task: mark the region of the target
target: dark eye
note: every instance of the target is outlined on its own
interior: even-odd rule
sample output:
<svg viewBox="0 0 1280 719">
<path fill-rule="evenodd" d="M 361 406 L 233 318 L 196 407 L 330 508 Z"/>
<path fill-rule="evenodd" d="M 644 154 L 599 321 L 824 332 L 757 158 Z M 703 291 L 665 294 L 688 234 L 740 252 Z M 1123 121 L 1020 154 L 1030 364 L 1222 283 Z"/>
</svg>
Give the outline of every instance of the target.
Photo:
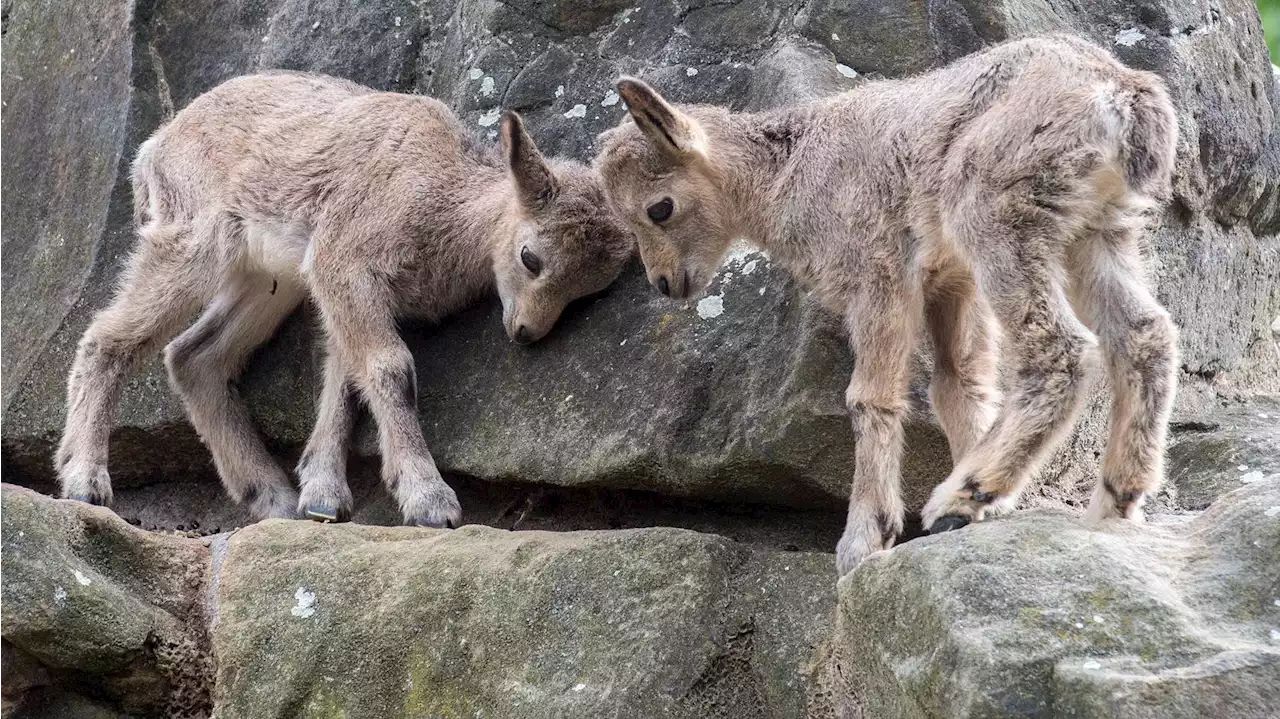
<svg viewBox="0 0 1280 719">
<path fill-rule="evenodd" d="M 664 198 L 647 208 L 647 214 L 650 220 L 656 223 L 661 223 L 667 221 L 672 215 L 674 208 L 673 202 L 671 198 Z"/>
<path fill-rule="evenodd" d="M 542 263 L 539 257 L 526 246 L 522 248 L 520 257 L 522 263 L 528 271 L 536 277 L 540 274 L 542 267 Z"/>
</svg>

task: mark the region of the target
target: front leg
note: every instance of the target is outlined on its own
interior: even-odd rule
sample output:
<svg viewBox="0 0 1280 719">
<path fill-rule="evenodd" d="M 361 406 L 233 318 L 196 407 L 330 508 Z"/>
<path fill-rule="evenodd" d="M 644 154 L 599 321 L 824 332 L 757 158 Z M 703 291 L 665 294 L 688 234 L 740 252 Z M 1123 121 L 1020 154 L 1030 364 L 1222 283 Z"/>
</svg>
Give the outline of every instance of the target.
<svg viewBox="0 0 1280 719">
<path fill-rule="evenodd" d="M 397 332 L 390 289 L 372 278 L 348 273 L 329 275 L 335 279 L 328 282 L 315 281 L 313 290 L 333 346 L 339 350 L 341 361 L 367 402 L 378 424 L 384 484 L 394 493 L 406 524 L 441 528 L 460 525 L 461 510 L 455 493 L 443 480 L 425 443 L 416 411 L 417 382 L 414 361 L 411 353 Z"/>
<path fill-rule="evenodd" d="M 337 348 L 331 342 L 327 348 L 323 386 L 318 406 L 316 424 L 297 468 L 301 489 L 298 510 L 301 515 L 319 522 L 339 522 L 348 520 L 353 510 L 353 498 L 345 476 L 355 410 L 352 384 L 348 372 L 341 359 Z"/>
<path fill-rule="evenodd" d="M 868 555 L 893 546 L 903 529 L 904 508 L 900 497 L 900 469 L 903 439 L 903 423 L 909 409 L 908 394 L 910 359 L 916 336 L 917 305 L 911 302 L 908 290 L 903 283 L 875 283 L 882 293 L 878 295 L 865 294 L 850 307 L 849 322 L 856 365 L 845 397 L 856 438 L 855 468 L 845 531 L 837 547 L 837 570 L 842 577 Z"/>
</svg>

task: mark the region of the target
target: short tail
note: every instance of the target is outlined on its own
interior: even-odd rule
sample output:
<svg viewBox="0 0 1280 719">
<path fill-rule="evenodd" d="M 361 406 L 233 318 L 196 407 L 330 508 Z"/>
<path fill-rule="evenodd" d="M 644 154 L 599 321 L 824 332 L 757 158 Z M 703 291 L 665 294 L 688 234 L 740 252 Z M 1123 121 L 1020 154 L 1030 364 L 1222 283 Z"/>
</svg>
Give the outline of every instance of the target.
<svg viewBox="0 0 1280 719">
<path fill-rule="evenodd" d="M 1163 81 L 1155 75 L 1147 72 L 1135 72 L 1132 79 L 1121 88 L 1129 101 L 1131 114 L 1128 132 L 1123 138 L 1121 151 L 1127 182 L 1132 190 L 1155 199 L 1166 199 L 1171 192 L 1178 129 L 1175 111 Z"/>
<path fill-rule="evenodd" d="M 133 216 L 135 228 L 141 228 L 152 220 L 151 186 L 149 179 L 152 174 L 151 169 L 151 141 L 149 140 L 140 145 L 131 166 L 131 181 L 133 196 Z"/>
</svg>

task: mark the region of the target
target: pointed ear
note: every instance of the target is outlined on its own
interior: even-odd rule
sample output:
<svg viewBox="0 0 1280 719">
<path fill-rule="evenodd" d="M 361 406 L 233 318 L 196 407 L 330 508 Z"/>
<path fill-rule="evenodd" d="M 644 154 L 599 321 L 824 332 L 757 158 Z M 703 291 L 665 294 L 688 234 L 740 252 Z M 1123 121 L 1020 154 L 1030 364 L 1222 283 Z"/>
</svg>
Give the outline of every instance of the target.
<svg viewBox="0 0 1280 719">
<path fill-rule="evenodd" d="M 528 133 L 520 116 L 512 111 L 506 111 L 501 120 L 500 135 L 510 171 L 521 202 L 527 209 L 535 211 L 544 209 L 553 199 L 558 189 L 554 175 Z"/>
<path fill-rule="evenodd" d="M 666 102 L 654 89 L 636 78 L 623 77 L 616 84 L 617 92 L 624 101 L 633 120 L 659 149 L 677 158 L 685 157 L 691 154 L 704 154 L 706 150 L 706 139 L 701 127 L 697 121 Z"/>
</svg>

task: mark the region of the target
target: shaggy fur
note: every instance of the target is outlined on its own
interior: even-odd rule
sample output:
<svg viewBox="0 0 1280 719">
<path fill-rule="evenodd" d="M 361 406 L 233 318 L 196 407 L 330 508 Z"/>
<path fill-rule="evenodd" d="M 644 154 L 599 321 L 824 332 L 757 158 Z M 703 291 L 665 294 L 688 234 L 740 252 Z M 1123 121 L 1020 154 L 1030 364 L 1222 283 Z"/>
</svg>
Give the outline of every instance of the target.
<svg viewBox="0 0 1280 719">
<path fill-rule="evenodd" d="M 1175 111 L 1158 77 L 1128 68 L 1094 45 L 1063 35 L 1009 41 L 935 71 L 908 79 L 868 83 L 830 99 L 778 112 L 745 115 L 710 107 L 674 107 L 637 79 L 618 82 L 631 118 L 602 136 L 597 162 L 611 206 L 634 227 L 651 284 L 678 299 L 699 291 L 711 280 L 731 241 L 741 236 L 762 247 L 845 318 L 857 361 L 846 397 L 858 443 L 847 527 L 836 552 L 841 575 L 870 553 L 892 546 L 903 527 L 899 477 L 911 355 L 920 329 L 929 331 L 937 357 L 930 395 L 956 463 L 923 510 L 931 532 L 955 528 L 1013 504 L 1028 478 L 1072 425 L 1102 350 L 1114 386 L 1111 437 L 1088 516 L 1140 518 L 1140 504 L 1161 482 L 1166 425 L 1176 385 L 1176 329 L 1143 278 L 1139 248 L 1149 208 L 1169 194 L 1176 139 Z M 1003 404 L 996 393 L 997 340 L 1001 336 L 1009 380 Z"/>
<path fill-rule="evenodd" d="M 108 435 L 120 387 L 140 356 L 166 342 L 204 306 L 201 317 L 163 352 L 170 376 L 230 495 L 260 517 L 305 514 L 321 520 L 348 517 L 352 500 L 345 475 L 354 390 L 369 404 L 379 426 L 384 480 L 394 493 L 407 523 L 440 526 L 460 522 L 459 501 L 438 473 L 417 421 L 415 361 L 397 331 L 397 319 L 411 316 L 435 322 L 496 288 L 502 300 L 505 329 L 515 341 L 530 342 L 548 333 L 568 301 L 601 290 L 614 280 L 633 251 L 634 237 L 608 212 L 595 174 L 579 164 L 544 160 L 516 114 L 505 115 L 501 126 L 504 155 L 481 147 L 441 102 L 425 97 L 377 92 L 342 80 L 291 72 L 235 78 L 198 98 L 139 148 L 132 173 L 139 238 L 113 303 L 98 314 L 81 341 L 69 381 L 66 427 L 56 461 L 64 496 L 105 504 L 113 498 L 107 468 Z M 307 296 L 313 300 L 324 323 L 327 357 L 318 420 L 300 464 L 301 498 L 263 445 L 233 382 L 250 355 Z M 522 252 L 536 256 L 537 273 L 522 263 Z"/>
</svg>

